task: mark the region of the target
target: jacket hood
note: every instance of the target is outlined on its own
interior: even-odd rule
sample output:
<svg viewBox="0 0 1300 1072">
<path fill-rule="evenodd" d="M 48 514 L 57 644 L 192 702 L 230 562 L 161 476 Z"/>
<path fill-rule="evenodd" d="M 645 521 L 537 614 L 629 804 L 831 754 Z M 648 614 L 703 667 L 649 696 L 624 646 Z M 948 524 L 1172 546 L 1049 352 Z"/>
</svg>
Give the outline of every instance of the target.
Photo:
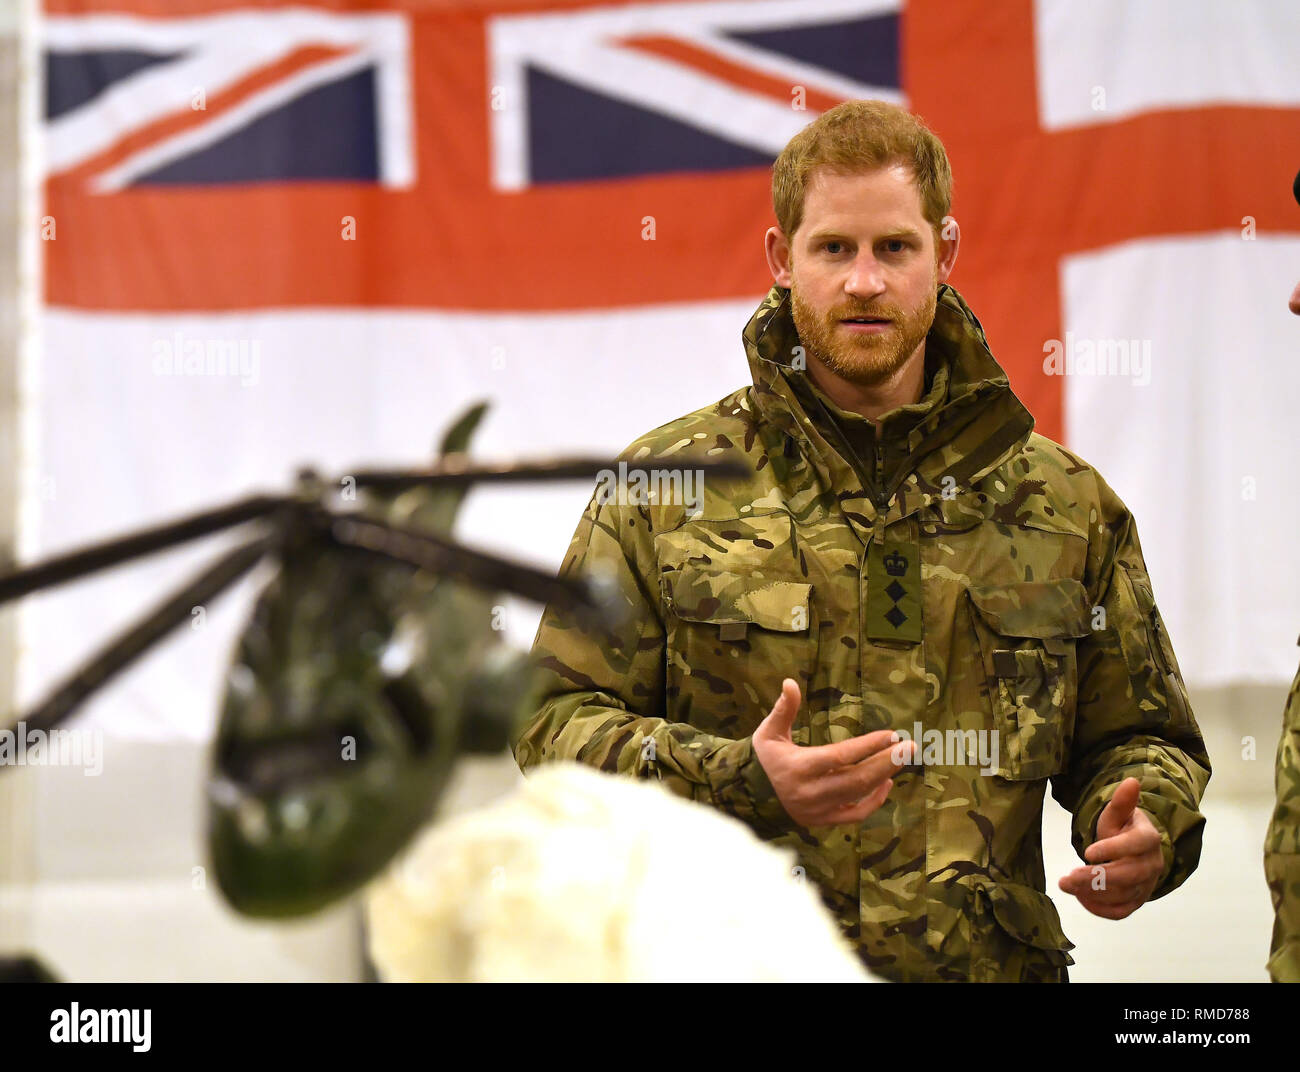
<svg viewBox="0 0 1300 1072">
<path fill-rule="evenodd" d="M 1010 458 L 1022 448 L 1033 431 L 1034 418 L 1012 391 L 1006 373 L 992 356 L 982 326 L 959 293 L 948 284 L 940 284 L 934 321 L 926 339 L 927 355 L 934 353 L 947 374 L 946 396 L 907 431 L 908 462 L 892 487 L 874 490 L 845 454 L 844 438 L 824 435 L 825 421 L 815 420 L 804 400 L 813 396 L 806 369 L 794 369 L 791 363 L 800 341 L 792 318 L 790 290 L 774 284 L 745 327 L 743 340 L 753 380 L 755 402 L 763 417 L 797 440 L 827 486 L 842 500 L 858 492 L 869 503 L 863 510 L 870 515 L 898 494 L 897 509 L 889 509 L 890 520 L 909 513 L 941 495 L 945 488 L 969 486 Z"/>
</svg>

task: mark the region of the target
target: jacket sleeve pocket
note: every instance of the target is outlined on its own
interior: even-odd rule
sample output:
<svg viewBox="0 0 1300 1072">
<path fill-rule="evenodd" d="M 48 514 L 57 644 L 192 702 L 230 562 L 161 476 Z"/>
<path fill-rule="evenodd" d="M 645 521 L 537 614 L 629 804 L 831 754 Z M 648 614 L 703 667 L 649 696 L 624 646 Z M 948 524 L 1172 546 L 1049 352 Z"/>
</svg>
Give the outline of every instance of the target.
<svg viewBox="0 0 1300 1072">
<path fill-rule="evenodd" d="M 1089 608 L 1085 589 L 1078 580 L 1068 579 L 974 587 L 968 591 L 994 726 L 999 735 L 997 775 L 1012 781 L 1044 780 L 1064 769 L 1072 732 L 1077 693 L 1076 640 L 1090 632 Z"/>
<path fill-rule="evenodd" d="M 1146 658 L 1159 670 L 1160 678 L 1166 690 L 1170 726 L 1188 726 L 1191 722 L 1190 705 L 1168 633 L 1155 601 L 1149 576 L 1144 569 L 1120 566 L 1120 571 L 1130 585 L 1139 615 L 1145 628 L 1145 649 L 1137 651 L 1126 650 L 1126 657 L 1135 671 L 1139 673 Z M 1131 649 L 1140 642 L 1140 638 L 1129 634 L 1121 639 Z"/>
<path fill-rule="evenodd" d="M 1032 982 L 1065 981 L 1065 968 L 1075 963 L 1069 951 L 1075 947 L 1063 931 L 1056 907 L 1047 895 L 1025 884 L 996 881 L 976 875 L 971 980 L 981 982 L 1017 981 Z"/>
</svg>

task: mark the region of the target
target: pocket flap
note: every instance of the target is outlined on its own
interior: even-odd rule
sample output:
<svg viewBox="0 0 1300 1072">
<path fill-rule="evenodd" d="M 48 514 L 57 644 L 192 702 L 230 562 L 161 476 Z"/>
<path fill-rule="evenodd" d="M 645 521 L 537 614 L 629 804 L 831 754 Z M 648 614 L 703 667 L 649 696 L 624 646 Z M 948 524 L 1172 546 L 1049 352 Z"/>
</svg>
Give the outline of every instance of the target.
<svg viewBox="0 0 1300 1072">
<path fill-rule="evenodd" d="M 974 886 L 988 896 L 994 917 L 1001 928 L 1020 942 L 1040 949 L 1058 951 L 1063 954 L 1062 963 L 1073 963 L 1067 952 L 1076 946 L 1063 932 L 1056 907 L 1048 896 L 1027 885 L 1010 882 L 995 882 L 978 875 Z"/>
<path fill-rule="evenodd" d="M 967 590 L 972 604 L 991 629 L 1001 635 L 1041 639 L 1064 637 L 1081 637 L 1091 634 L 1091 611 L 1084 586 L 1077 579 L 1065 579 L 972 587 Z"/>
<path fill-rule="evenodd" d="M 811 618 L 810 599 L 813 587 L 811 583 L 772 581 L 758 584 L 751 578 L 732 572 L 707 572 L 688 568 L 662 574 L 664 601 L 678 617 L 685 620 L 718 624 L 751 623 L 765 629 L 786 632 L 807 632 Z"/>
<path fill-rule="evenodd" d="M 1283 942 L 1269 957 L 1266 967 L 1272 981 L 1279 983 L 1300 983 L 1300 940 Z"/>
</svg>

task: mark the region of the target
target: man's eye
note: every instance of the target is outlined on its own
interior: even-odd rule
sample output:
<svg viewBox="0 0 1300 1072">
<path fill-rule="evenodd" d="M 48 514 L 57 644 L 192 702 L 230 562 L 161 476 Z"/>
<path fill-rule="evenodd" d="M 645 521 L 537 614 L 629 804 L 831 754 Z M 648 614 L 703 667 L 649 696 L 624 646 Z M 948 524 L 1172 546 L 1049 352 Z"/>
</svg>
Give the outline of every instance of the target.
<svg viewBox="0 0 1300 1072">
<path fill-rule="evenodd" d="M 823 248 L 828 252 L 833 253 L 839 252 L 839 247 L 841 247 L 842 243 L 832 240 L 823 244 Z"/>
<path fill-rule="evenodd" d="M 902 240 L 887 240 L 886 245 L 890 252 L 898 253 L 902 252 L 906 247 L 906 243 Z"/>
</svg>

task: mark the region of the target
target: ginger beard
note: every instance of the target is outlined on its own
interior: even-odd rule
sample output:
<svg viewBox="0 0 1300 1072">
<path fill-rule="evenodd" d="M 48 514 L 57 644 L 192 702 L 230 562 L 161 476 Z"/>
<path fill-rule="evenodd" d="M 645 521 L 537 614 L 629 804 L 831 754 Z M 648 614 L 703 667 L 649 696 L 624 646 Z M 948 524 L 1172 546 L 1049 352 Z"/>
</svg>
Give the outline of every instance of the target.
<svg viewBox="0 0 1300 1072">
<path fill-rule="evenodd" d="M 937 304 L 937 278 L 926 292 L 927 298 L 919 307 L 906 311 L 896 306 L 877 304 L 864 308 L 847 304 L 834 308 L 824 315 L 811 307 L 802 298 L 792 260 L 790 264 L 792 313 L 798 336 L 808 356 L 816 359 L 842 379 L 863 386 L 875 386 L 895 375 L 923 342 L 933 322 Z M 855 333 L 840 326 L 843 319 L 863 316 L 876 317 L 891 320 L 888 330 L 877 334 Z"/>
</svg>

